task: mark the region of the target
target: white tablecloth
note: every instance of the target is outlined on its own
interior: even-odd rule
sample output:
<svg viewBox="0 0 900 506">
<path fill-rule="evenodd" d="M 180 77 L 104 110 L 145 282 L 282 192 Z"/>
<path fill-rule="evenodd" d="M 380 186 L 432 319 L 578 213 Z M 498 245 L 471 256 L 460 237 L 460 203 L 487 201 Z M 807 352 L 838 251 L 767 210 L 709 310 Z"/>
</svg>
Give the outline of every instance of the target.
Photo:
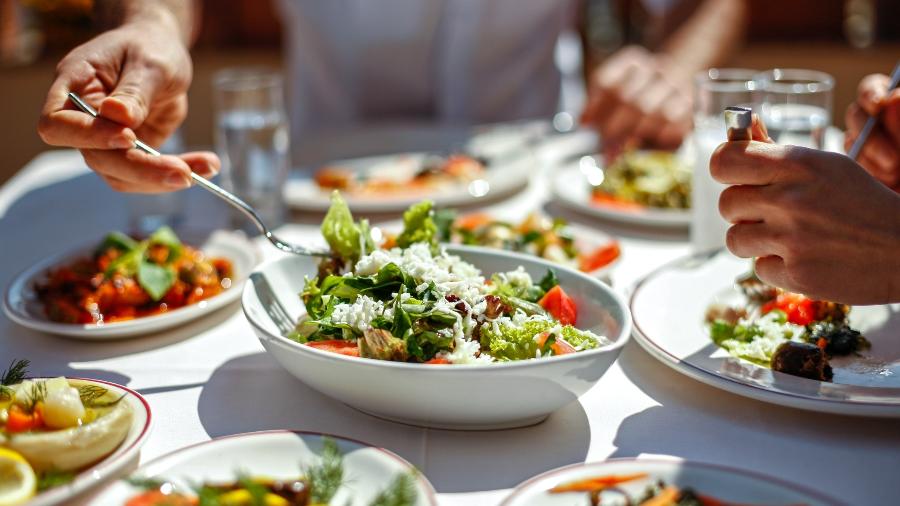
<svg viewBox="0 0 900 506">
<path fill-rule="evenodd" d="M 30 358 L 33 373 L 44 375 L 74 375 L 111 380 L 135 388 L 147 397 L 154 413 L 155 428 L 141 455 L 142 463 L 192 443 L 234 433 L 279 428 L 322 431 L 359 439 L 393 450 L 420 468 L 436 487 L 442 505 L 496 505 L 518 482 L 560 465 L 610 458 L 660 454 L 741 467 L 805 484 L 854 505 L 899 504 L 900 498 L 900 422 L 810 413 L 749 400 L 698 383 L 657 362 L 632 341 L 617 362 L 591 391 L 541 424 L 524 429 L 483 432 L 460 432 L 417 428 L 375 419 L 315 392 L 286 373 L 263 350 L 241 312 L 237 303 L 212 315 L 170 332 L 130 340 L 102 343 L 73 341 L 29 331 L 0 316 L 0 367 L 14 358 Z M 39 156 L 0 189 L 0 285 L 5 286 L 15 274 L 43 257 L 99 237 L 106 231 L 126 227 L 125 197 L 110 190 L 85 167 L 75 151 L 51 151 Z M 688 251 L 686 236 L 676 233 L 654 238 L 642 231 L 614 228 L 607 224 L 602 227 L 621 236 L 624 257 L 612 280 L 620 290 L 651 269 Z M 546 200 L 546 180 L 538 173 L 527 191 L 490 208 L 500 213 L 523 213 Z M 189 192 L 188 212 L 196 223 L 221 219 L 225 207 L 195 188 Z M 285 235 L 298 240 L 318 233 L 311 217 L 308 224 L 283 227 Z M 267 256 L 277 255 L 272 248 L 265 248 Z"/>
</svg>

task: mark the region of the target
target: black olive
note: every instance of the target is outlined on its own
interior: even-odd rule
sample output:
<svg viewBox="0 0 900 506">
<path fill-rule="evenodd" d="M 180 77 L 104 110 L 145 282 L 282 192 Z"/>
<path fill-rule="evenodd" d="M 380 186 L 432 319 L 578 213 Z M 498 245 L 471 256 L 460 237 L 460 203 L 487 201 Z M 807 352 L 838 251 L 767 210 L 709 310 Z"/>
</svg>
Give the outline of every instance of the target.
<svg viewBox="0 0 900 506">
<path fill-rule="evenodd" d="M 778 347 L 772 357 L 771 362 L 772 370 L 800 377 L 821 381 L 831 381 L 833 374 L 824 351 L 814 344 L 788 341 Z"/>
<path fill-rule="evenodd" d="M 807 334 L 807 341 L 817 345 L 820 339 L 825 339 L 825 344 L 824 351 L 830 355 L 848 355 L 868 346 L 868 341 L 857 331 L 844 324 L 829 322 L 816 322 L 809 326 Z"/>
</svg>

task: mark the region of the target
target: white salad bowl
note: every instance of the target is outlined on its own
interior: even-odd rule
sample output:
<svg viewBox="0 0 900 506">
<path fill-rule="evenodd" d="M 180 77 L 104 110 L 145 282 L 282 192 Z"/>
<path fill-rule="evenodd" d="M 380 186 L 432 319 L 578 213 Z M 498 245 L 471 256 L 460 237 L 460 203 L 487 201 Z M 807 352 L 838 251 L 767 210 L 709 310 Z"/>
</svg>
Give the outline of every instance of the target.
<svg viewBox="0 0 900 506">
<path fill-rule="evenodd" d="M 316 260 L 299 256 L 285 257 L 264 264 L 250 276 L 242 295 L 242 309 L 264 347 L 286 370 L 311 387 L 355 408 L 376 416 L 413 425 L 466 430 L 511 428 L 536 424 L 588 391 L 614 362 L 631 334 L 631 318 L 624 300 L 607 285 L 589 275 L 530 256 L 480 247 L 450 246 L 446 250 L 477 266 L 485 275 L 513 270 L 521 265 L 534 279 L 540 279 L 549 268 L 555 270 L 561 286 L 578 305 L 577 327 L 608 337 L 610 344 L 599 348 L 562 356 L 503 363 L 463 365 L 423 365 L 350 357 L 309 347 L 284 337 L 306 311 L 299 297 L 306 276 L 316 276 Z"/>
</svg>

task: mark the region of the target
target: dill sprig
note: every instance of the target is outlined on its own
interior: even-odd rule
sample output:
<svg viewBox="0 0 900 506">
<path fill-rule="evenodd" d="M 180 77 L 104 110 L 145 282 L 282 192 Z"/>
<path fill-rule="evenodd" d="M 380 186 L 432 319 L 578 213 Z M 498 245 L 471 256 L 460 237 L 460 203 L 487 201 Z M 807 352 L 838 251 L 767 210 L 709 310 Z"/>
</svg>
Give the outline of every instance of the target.
<svg viewBox="0 0 900 506">
<path fill-rule="evenodd" d="M 22 359 L 20 360 L 13 360 L 10 365 L 0 378 L 0 400 L 10 400 L 15 393 L 10 386 L 20 383 L 24 380 L 27 374 L 27 369 L 30 364 L 30 360 Z"/>
<path fill-rule="evenodd" d="M 27 413 L 33 413 L 37 407 L 37 405 L 45 400 L 48 392 L 46 383 L 43 381 L 37 381 L 32 384 L 31 391 L 29 392 L 27 401 L 23 407 Z"/>
<path fill-rule="evenodd" d="M 323 449 L 321 455 L 321 463 L 306 470 L 305 474 L 310 483 L 311 495 L 311 504 L 328 504 L 344 481 L 344 471 L 341 453 L 336 442 L 331 439 L 323 439 Z"/>
<path fill-rule="evenodd" d="M 67 484 L 74 480 L 75 476 L 75 473 L 66 471 L 61 471 L 51 470 L 40 474 L 37 485 L 37 489 L 39 492 Z"/>
<path fill-rule="evenodd" d="M 124 398 L 126 394 L 124 394 L 114 400 L 106 401 L 99 401 L 108 394 L 109 390 L 103 387 L 95 385 L 83 385 L 78 387 L 79 395 L 83 405 L 88 408 L 101 408 L 110 407 L 116 405 Z"/>
<path fill-rule="evenodd" d="M 412 473 L 404 473 L 396 477 L 387 488 L 378 495 L 372 502 L 370 506 L 412 506 L 417 500 L 417 492 L 415 484 L 415 475 Z"/>
<path fill-rule="evenodd" d="M 153 478 L 128 477 L 123 480 L 133 487 L 148 491 L 160 489 L 166 482 L 165 481 Z"/>
</svg>

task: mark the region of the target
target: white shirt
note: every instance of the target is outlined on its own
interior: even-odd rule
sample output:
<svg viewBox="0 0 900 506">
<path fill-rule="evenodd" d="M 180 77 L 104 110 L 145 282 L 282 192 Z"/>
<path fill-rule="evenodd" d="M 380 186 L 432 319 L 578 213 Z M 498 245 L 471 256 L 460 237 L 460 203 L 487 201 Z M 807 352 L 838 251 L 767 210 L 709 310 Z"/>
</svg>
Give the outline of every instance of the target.
<svg viewBox="0 0 900 506">
<path fill-rule="evenodd" d="M 555 112 L 559 98 L 560 76 L 554 64 L 554 49 L 560 33 L 572 24 L 575 0 L 281 0 L 278 4 L 281 12 L 285 36 L 287 92 L 293 138 L 314 132 L 333 130 L 371 122 L 407 120 L 455 124 L 472 124 L 550 116 Z"/>
</svg>

